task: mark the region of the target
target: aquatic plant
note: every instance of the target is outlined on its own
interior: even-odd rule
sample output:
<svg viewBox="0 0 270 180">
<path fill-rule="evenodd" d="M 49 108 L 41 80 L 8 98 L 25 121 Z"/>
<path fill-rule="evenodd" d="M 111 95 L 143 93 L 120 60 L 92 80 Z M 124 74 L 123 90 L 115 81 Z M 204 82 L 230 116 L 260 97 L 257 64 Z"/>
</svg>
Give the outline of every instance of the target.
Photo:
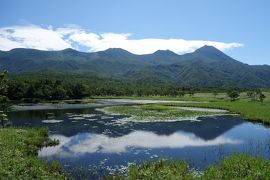
<svg viewBox="0 0 270 180">
<path fill-rule="evenodd" d="M 118 114 L 130 116 L 132 117 L 125 120 L 128 121 L 135 121 L 135 120 L 139 122 L 160 121 L 173 121 L 192 120 L 196 120 L 198 116 L 199 117 L 202 116 L 217 115 L 224 114 L 224 112 L 222 113 L 217 112 L 197 111 L 180 109 L 173 106 L 169 106 L 161 104 L 147 104 L 143 105 L 123 106 L 116 106 L 103 108 L 104 113 L 114 114 Z"/>
</svg>

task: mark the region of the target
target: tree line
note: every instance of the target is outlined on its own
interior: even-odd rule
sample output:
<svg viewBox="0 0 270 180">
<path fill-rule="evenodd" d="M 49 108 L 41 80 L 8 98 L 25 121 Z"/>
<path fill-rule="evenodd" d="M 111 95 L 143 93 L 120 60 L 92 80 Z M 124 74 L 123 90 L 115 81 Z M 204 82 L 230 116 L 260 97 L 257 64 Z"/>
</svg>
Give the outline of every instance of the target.
<svg viewBox="0 0 270 180">
<path fill-rule="evenodd" d="M 54 100 L 77 99 L 94 96 L 179 96 L 179 97 L 187 95 L 192 96 L 197 92 L 212 92 L 216 96 L 220 92 L 227 92 L 229 98 L 233 101 L 239 99 L 239 93 L 245 91 L 250 98 L 254 100 L 263 100 L 264 98 L 262 92 L 258 89 L 253 90 L 247 89 L 232 88 L 222 89 L 215 87 L 204 88 L 196 87 L 197 88 L 170 84 L 157 84 L 150 82 L 126 81 L 114 79 L 96 77 L 96 76 L 56 74 L 37 74 L 31 74 L 9 75 L 8 79 L 5 83 L 5 92 L 0 92 L 0 96 L 5 95 L 8 99 L 12 100 L 33 102 L 43 100 Z"/>
<path fill-rule="evenodd" d="M 187 87 L 167 86 L 159 86 L 118 82 L 107 82 L 105 81 L 92 83 L 74 82 L 69 82 L 58 80 L 49 80 L 51 79 L 28 81 L 30 80 L 23 80 L 12 80 L 8 82 L 7 97 L 11 100 L 23 100 L 27 101 L 38 100 L 54 100 L 75 99 L 79 99 L 84 97 L 99 96 L 152 96 L 156 95 L 161 96 L 183 96 L 187 94 L 193 95 L 196 89 L 191 88 Z"/>
</svg>

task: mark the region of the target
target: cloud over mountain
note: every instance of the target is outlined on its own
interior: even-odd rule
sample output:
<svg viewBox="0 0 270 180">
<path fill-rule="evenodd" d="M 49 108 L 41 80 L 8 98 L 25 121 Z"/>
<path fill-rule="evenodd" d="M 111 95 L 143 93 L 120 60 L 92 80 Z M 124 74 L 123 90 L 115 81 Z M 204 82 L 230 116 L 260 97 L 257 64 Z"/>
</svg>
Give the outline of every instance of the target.
<svg viewBox="0 0 270 180">
<path fill-rule="evenodd" d="M 175 38 L 165 39 L 152 38 L 138 39 L 131 39 L 132 35 L 128 33 L 103 33 L 99 34 L 88 31 L 76 26 L 67 26 L 59 28 L 36 26 L 38 25 L 23 25 L 25 26 L 20 26 L 0 27 L 0 50 L 6 51 L 15 48 L 30 48 L 42 50 L 60 50 L 68 48 L 71 48 L 79 50 L 85 50 L 91 52 L 101 51 L 110 48 L 121 48 L 129 51 L 135 54 L 147 54 L 152 53 L 158 50 L 170 50 L 176 53 L 181 54 L 193 51 L 205 45 L 213 46 L 222 51 L 244 46 L 243 44 L 234 42 L 230 43 L 220 42 L 215 41 L 195 40 L 173 39 Z"/>
</svg>

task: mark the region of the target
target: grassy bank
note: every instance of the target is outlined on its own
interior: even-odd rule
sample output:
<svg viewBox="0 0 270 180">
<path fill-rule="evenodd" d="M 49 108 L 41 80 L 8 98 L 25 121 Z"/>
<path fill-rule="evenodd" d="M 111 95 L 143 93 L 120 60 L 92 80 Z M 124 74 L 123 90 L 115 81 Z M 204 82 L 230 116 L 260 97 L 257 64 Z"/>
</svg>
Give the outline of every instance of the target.
<svg viewBox="0 0 270 180">
<path fill-rule="evenodd" d="M 216 165 L 211 166 L 207 168 L 202 177 L 202 179 L 208 180 L 209 179 L 269 179 L 270 177 L 270 161 L 259 158 L 254 157 L 243 154 L 236 154 L 226 158 L 218 164 Z"/>
<path fill-rule="evenodd" d="M 220 109 L 224 109 L 230 111 L 231 113 L 235 113 L 240 114 L 242 118 L 248 119 L 252 121 L 257 121 L 269 124 L 270 122 L 270 102 L 260 103 L 261 102 L 241 101 L 232 101 L 234 102 L 228 101 L 216 101 L 218 102 L 200 103 L 164 103 L 163 105 L 168 104 L 166 105 L 173 106 L 177 106 L 196 107 L 215 108 Z"/>
<path fill-rule="evenodd" d="M 132 119 L 140 121 L 146 121 L 153 120 L 151 121 L 160 120 L 165 120 L 163 121 L 170 120 L 176 120 L 193 119 L 197 117 L 202 116 L 218 114 L 219 113 L 205 112 L 194 111 L 178 109 L 177 108 L 172 106 L 172 107 L 164 105 L 160 103 L 161 104 L 147 104 L 143 105 L 123 106 L 119 106 L 107 107 L 103 109 L 106 113 L 126 115 L 131 117 Z"/>
<path fill-rule="evenodd" d="M 33 129 L 27 128 L 28 129 L 10 128 L 6 128 L 4 129 L 0 129 L 0 177 L 3 179 L 66 179 L 64 174 L 61 171 L 61 169 L 58 163 L 45 164 L 43 161 L 37 158 L 37 152 L 42 146 L 55 144 L 56 143 L 48 138 L 48 128 L 37 129 Z"/>
<path fill-rule="evenodd" d="M 148 161 L 141 165 L 135 166 L 131 166 L 128 173 L 126 177 L 118 175 L 107 177 L 104 179 L 128 179 L 132 180 L 139 179 L 203 179 L 204 180 L 215 179 L 269 179 L 270 175 L 270 161 L 264 160 L 260 158 L 252 157 L 247 155 L 241 154 L 236 154 L 226 158 L 218 164 L 208 167 L 205 171 L 201 172 L 197 172 L 189 169 L 187 164 L 183 161 L 171 161 L 161 160 L 154 162 Z"/>
<path fill-rule="evenodd" d="M 192 95 L 187 94 L 183 96 L 94 96 L 90 98 L 97 99 L 125 99 L 144 100 L 177 100 L 196 101 L 208 101 L 212 102 L 219 101 L 230 101 L 230 98 L 228 98 L 227 93 L 223 92 L 219 92 L 219 93 L 215 95 L 212 93 L 196 93 L 191 96 Z M 248 101 L 251 99 L 247 96 L 246 92 L 241 92 L 239 98 L 242 101 Z M 265 101 L 268 102 L 270 102 L 270 92 L 266 91 L 262 92 L 264 93 L 266 97 Z"/>
</svg>

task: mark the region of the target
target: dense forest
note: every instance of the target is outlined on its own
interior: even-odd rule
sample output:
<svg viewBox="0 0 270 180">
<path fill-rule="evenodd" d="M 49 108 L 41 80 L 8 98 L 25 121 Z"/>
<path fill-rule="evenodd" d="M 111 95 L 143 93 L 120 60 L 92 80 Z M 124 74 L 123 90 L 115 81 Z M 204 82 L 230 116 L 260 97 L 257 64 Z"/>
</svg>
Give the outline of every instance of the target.
<svg viewBox="0 0 270 180">
<path fill-rule="evenodd" d="M 51 73 L 36 73 L 32 74 L 22 74 L 18 75 L 14 74 L 9 74 L 8 79 L 8 86 L 6 94 L 10 100 L 22 100 L 31 102 L 41 100 L 54 100 L 75 99 L 79 99 L 84 97 L 99 96 L 183 96 L 187 94 L 191 96 L 196 92 L 207 92 L 226 91 L 231 88 L 216 89 L 212 87 L 206 88 L 198 88 L 183 86 L 177 86 L 172 84 L 156 83 L 151 82 L 127 81 L 99 77 L 92 75 L 71 74 Z"/>
<path fill-rule="evenodd" d="M 163 96 L 165 95 L 178 96 L 182 96 L 187 93 L 192 94 L 196 89 L 185 87 L 175 86 L 166 84 L 166 85 L 146 83 L 142 82 L 128 82 L 112 79 L 98 78 L 100 77 L 92 76 L 70 75 L 69 76 L 58 74 L 48 74 L 44 75 L 30 74 L 24 75 L 10 75 L 8 83 L 7 95 L 10 100 L 23 100 L 27 101 L 40 100 L 42 99 L 47 100 L 78 99 L 85 97 L 98 96 L 130 96 L 134 95 L 138 96 L 159 95 Z"/>
</svg>

